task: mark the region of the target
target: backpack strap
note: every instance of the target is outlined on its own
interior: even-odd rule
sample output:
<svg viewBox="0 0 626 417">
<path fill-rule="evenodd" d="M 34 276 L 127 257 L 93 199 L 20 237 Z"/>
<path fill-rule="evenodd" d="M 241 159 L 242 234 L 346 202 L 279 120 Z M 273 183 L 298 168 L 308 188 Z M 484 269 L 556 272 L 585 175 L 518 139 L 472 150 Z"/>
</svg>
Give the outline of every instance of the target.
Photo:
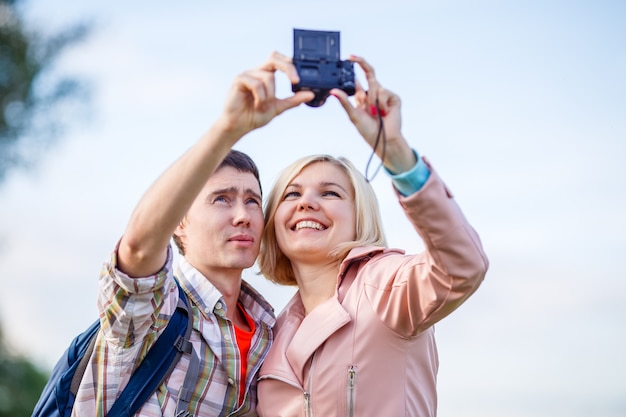
<svg viewBox="0 0 626 417">
<path fill-rule="evenodd" d="M 187 304 L 186 296 L 176 279 L 179 292 L 179 300 L 182 299 L 183 303 L 178 305 L 166 328 L 141 362 L 131 377 L 126 387 L 117 399 L 107 414 L 110 417 L 131 417 L 139 409 L 163 382 L 174 368 L 182 353 L 192 353 L 193 349 L 189 340 L 184 340 L 184 335 L 191 332 L 192 324 L 190 309 Z"/>
<path fill-rule="evenodd" d="M 190 415 L 188 411 L 189 404 L 197 382 L 200 368 L 200 359 L 192 350 L 189 366 L 183 385 L 179 391 L 175 417 L 186 417 Z"/>
<path fill-rule="evenodd" d="M 189 302 L 184 291 L 175 277 L 175 281 L 178 287 L 179 293 L 179 297 L 176 312 L 185 312 L 187 319 L 187 324 L 184 336 L 178 335 L 174 341 L 173 345 L 178 352 L 175 358 L 171 362 L 169 367 L 163 375 L 157 386 L 157 387 L 162 384 L 175 368 L 182 353 L 193 354 L 193 347 L 190 341 L 191 334 L 193 327 L 193 312 L 189 304 Z M 194 383 L 197 382 L 197 376 L 194 380 Z"/>
<path fill-rule="evenodd" d="M 70 387 L 70 391 L 75 397 L 85 372 L 88 364 L 92 355 L 97 337 L 97 333 L 95 333 L 92 338 L 88 346 L 77 367 L 73 377 L 71 381 Z M 99 325 L 98 330 L 99 332 Z"/>
<path fill-rule="evenodd" d="M 193 313 L 188 304 L 187 298 L 177 279 L 175 279 L 179 293 L 179 299 L 177 307 L 166 328 L 156 341 L 132 375 L 128 383 L 107 414 L 110 417 L 128 417 L 133 416 L 171 373 L 183 353 L 191 353 L 191 358 L 189 370 L 195 370 L 186 375 L 185 382 L 181 391 L 186 387 L 197 382 L 199 359 L 194 353 L 190 338 L 193 325 Z M 75 396 L 94 348 L 96 337 L 93 337 L 90 344 L 80 362 L 72 380 L 71 391 Z M 195 374 L 192 380 L 188 377 L 190 373 Z"/>
</svg>

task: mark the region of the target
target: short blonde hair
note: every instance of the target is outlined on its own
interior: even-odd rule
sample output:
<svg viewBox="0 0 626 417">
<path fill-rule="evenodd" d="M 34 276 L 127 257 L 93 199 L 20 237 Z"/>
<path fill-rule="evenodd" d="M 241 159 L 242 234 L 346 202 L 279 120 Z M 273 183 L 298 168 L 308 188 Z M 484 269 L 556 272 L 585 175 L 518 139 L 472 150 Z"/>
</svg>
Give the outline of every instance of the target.
<svg viewBox="0 0 626 417">
<path fill-rule="evenodd" d="M 269 280 L 282 285 L 297 285 L 293 270 L 290 261 L 278 246 L 275 231 L 275 215 L 277 208 L 282 201 L 286 189 L 293 180 L 304 168 L 316 163 L 329 163 L 341 169 L 347 176 L 351 184 L 354 195 L 355 225 L 355 239 L 341 244 L 332 250 L 330 255 L 342 259 L 355 247 L 370 245 L 386 247 L 386 242 L 376 196 L 372 187 L 348 159 L 341 157 L 335 157 L 328 155 L 313 155 L 299 159 L 284 169 L 277 179 L 266 202 L 265 210 L 265 230 L 261 242 L 260 255 L 258 261 L 260 272 Z"/>
</svg>

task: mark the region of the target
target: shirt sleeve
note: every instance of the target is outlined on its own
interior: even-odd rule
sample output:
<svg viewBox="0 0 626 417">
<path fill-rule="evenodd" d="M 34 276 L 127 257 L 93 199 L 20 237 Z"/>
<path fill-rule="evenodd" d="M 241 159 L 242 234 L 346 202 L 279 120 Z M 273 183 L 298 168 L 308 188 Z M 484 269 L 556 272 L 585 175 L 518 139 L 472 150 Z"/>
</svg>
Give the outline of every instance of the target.
<svg viewBox="0 0 626 417">
<path fill-rule="evenodd" d="M 165 328 L 176 307 L 177 299 L 172 270 L 173 257 L 171 248 L 168 249 L 167 260 L 162 270 L 153 275 L 140 278 L 132 278 L 125 274 L 117 268 L 117 248 L 104 265 L 100 274 L 99 287 L 98 305 L 103 333 L 109 343 L 121 348 L 127 348 L 143 341 L 147 336 L 154 337 Z"/>
<path fill-rule="evenodd" d="M 430 170 L 421 157 L 415 150 L 413 150 L 415 157 L 416 155 L 417 162 L 413 168 L 408 171 L 402 172 L 404 173 L 394 174 L 385 168 L 385 170 L 392 180 L 393 183 L 397 190 L 404 196 L 408 196 L 420 190 L 429 178 L 430 174 Z"/>
</svg>

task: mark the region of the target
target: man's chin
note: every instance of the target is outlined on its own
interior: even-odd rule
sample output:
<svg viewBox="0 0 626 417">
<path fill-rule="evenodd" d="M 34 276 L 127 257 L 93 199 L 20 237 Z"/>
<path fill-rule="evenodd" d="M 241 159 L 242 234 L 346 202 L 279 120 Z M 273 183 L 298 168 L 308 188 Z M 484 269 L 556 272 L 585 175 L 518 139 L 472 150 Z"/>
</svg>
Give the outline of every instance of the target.
<svg viewBox="0 0 626 417">
<path fill-rule="evenodd" d="M 251 267 L 255 264 L 256 258 L 255 256 L 254 259 L 251 255 L 250 257 L 246 257 L 237 259 L 233 259 L 230 263 L 231 267 L 234 269 L 247 269 Z"/>
</svg>

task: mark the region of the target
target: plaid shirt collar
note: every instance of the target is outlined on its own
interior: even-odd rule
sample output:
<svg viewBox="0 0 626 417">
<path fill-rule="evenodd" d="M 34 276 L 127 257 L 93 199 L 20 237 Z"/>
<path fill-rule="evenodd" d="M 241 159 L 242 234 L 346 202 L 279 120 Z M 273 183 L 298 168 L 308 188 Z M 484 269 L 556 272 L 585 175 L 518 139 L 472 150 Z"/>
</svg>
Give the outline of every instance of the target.
<svg viewBox="0 0 626 417">
<path fill-rule="evenodd" d="M 218 289 L 199 271 L 182 256 L 178 262 L 177 277 L 181 285 L 193 300 L 194 303 L 207 319 L 216 311 L 216 306 L 221 303 L 219 310 L 226 312 L 226 306 L 222 295 Z M 266 301 L 264 297 L 245 281 L 241 279 L 241 291 L 239 296 L 239 300 L 254 320 L 262 322 L 272 329 L 275 323 L 275 313 L 273 307 Z"/>
</svg>

